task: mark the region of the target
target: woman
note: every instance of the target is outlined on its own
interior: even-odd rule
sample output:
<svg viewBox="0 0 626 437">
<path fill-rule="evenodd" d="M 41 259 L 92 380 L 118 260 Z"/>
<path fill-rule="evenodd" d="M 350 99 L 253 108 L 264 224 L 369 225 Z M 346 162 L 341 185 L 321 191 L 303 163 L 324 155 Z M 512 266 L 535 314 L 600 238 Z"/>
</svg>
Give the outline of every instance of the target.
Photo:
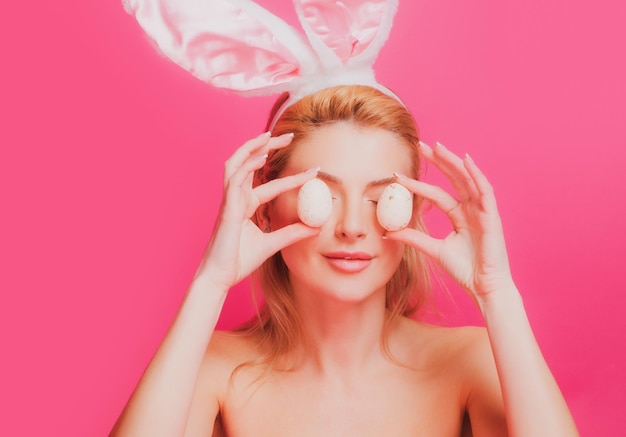
<svg viewBox="0 0 626 437">
<path fill-rule="evenodd" d="M 116 436 L 200 435 L 261 436 L 380 436 L 574 436 L 578 434 L 567 407 L 535 341 L 509 268 L 501 224 L 491 186 L 468 155 L 461 159 L 439 144 L 433 148 L 418 142 L 416 126 L 407 109 L 395 99 L 367 86 L 340 86 L 316 92 L 288 107 L 276 120 L 272 136 L 265 133 L 241 146 L 225 164 L 224 193 L 219 216 L 205 255 L 176 318 L 111 433 Z M 439 265 L 472 296 L 484 316 L 486 328 L 441 328 L 408 319 L 427 294 L 426 257 Z M 426 199 L 447 214 L 454 230 L 442 241 L 424 234 L 419 208 L 415 208 L 411 226 L 395 232 L 385 231 L 376 219 L 376 200 L 385 186 L 395 180 L 415 194 L 416 206 Z M 239 332 L 213 332 L 228 289 L 257 270 L 265 302 L 257 318 Z M 333 195 L 333 217 L 318 229 L 300 223 L 296 210 L 298 187 L 315 176 L 327 182 Z M 453 183 L 454 195 L 418 180 L 423 158 L 438 167 Z"/>
</svg>

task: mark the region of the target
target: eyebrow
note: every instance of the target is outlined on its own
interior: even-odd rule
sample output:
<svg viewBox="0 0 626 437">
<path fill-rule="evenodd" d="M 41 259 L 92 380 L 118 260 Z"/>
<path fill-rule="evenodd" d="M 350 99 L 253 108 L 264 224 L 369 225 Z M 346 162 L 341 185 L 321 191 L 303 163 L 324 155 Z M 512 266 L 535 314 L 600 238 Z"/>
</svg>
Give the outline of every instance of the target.
<svg viewBox="0 0 626 437">
<path fill-rule="evenodd" d="M 322 171 L 318 171 L 317 177 L 325 181 L 337 184 L 342 185 L 343 183 L 340 178 Z M 395 177 L 391 176 L 386 178 L 375 180 L 368 183 L 366 187 L 370 188 L 385 185 L 391 184 L 395 181 Z"/>
</svg>

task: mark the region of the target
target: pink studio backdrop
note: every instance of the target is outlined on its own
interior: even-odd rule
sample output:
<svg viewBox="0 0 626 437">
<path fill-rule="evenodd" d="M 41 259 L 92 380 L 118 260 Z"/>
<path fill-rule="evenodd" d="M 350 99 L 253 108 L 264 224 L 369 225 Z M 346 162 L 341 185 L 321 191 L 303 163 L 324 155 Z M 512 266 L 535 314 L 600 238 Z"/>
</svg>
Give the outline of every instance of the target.
<svg viewBox="0 0 626 437">
<path fill-rule="evenodd" d="M 199 261 L 217 211 L 223 162 L 238 144 L 260 132 L 272 98 L 240 99 L 209 88 L 157 55 L 117 0 L 7 2 L 1 15 L 2 46 L 0 156 L 0 335 L 2 356 L 0 378 L 0 436 L 106 436 L 171 321 Z M 470 152 L 495 185 L 506 229 L 513 269 L 542 349 L 585 436 L 624 436 L 625 382 L 624 320 L 626 279 L 624 272 L 626 164 L 625 104 L 626 5 L 621 1 L 571 2 L 563 0 L 496 1 L 403 0 L 390 38 L 377 63 L 378 78 L 402 96 L 417 118 L 425 142 L 440 141 L 459 153 Z M 442 299 L 443 321 L 450 324 L 480 323 L 480 317 L 462 293 L 452 288 L 454 301 Z M 222 328 L 234 326 L 252 312 L 245 283 L 232 291 L 220 322 Z M 261 3 L 292 21 L 291 1 L 265 1 Z M 443 231 L 437 216 L 429 219 L 435 232 Z M 431 168 L 428 180 L 442 181 Z"/>
</svg>

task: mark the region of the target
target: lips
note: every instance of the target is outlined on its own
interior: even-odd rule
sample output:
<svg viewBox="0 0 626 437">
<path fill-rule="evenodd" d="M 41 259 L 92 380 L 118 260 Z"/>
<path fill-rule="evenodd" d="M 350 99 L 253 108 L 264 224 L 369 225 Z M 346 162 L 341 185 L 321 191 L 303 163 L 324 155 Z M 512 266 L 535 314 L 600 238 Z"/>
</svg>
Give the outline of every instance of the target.
<svg viewBox="0 0 626 437">
<path fill-rule="evenodd" d="M 374 256 L 364 252 L 333 252 L 331 253 L 325 253 L 324 256 L 331 267 L 343 273 L 357 273 L 367 268 Z"/>
</svg>

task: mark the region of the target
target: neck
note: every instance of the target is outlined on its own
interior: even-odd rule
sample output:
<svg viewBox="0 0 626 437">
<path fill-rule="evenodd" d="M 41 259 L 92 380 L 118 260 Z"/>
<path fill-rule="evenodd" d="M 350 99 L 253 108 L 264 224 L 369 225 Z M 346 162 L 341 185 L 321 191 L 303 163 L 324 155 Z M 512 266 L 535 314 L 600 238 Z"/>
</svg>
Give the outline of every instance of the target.
<svg viewBox="0 0 626 437">
<path fill-rule="evenodd" d="M 384 325 L 386 320 L 385 299 L 385 290 L 381 289 L 369 296 L 364 301 L 348 302 L 339 300 L 317 293 L 307 291 L 302 293 L 295 290 L 296 305 L 302 320 L 305 339 L 302 352 L 306 358 L 305 362 L 316 370 L 327 375 L 335 375 L 348 374 L 380 361 L 376 358 L 383 358 L 382 343 Z"/>
</svg>

